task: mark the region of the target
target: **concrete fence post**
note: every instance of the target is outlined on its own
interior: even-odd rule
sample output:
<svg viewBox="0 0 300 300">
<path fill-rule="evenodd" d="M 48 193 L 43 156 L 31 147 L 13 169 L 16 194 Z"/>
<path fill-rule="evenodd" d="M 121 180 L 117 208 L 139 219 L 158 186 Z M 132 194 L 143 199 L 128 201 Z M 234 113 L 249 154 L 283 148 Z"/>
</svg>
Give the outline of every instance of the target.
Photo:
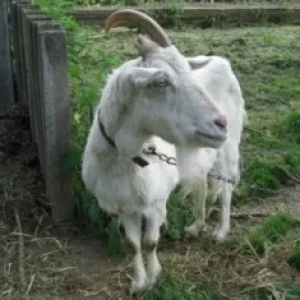
<svg viewBox="0 0 300 300">
<path fill-rule="evenodd" d="M 46 183 L 47 189 L 47 194 L 52 206 L 52 215 L 54 220 L 63 220 L 72 219 L 74 215 L 74 207 L 72 187 L 71 172 L 62 170 L 62 156 L 69 147 L 70 135 L 70 117 L 69 115 L 70 109 L 68 75 L 67 53 L 65 32 L 62 30 L 52 29 L 42 29 L 37 31 L 37 65 L 40 90 L 40 99 L 42 107 L 42 114 L 41 118 L 43 123 L 45 144 L 44 146 L 45 154 Z"/>
<path fill-rule="evenodd" d="M 0 107 L 5 103 L 14 104 L 14 99 L 9 93 L 13 94 L 13 84 L 9 85 L 7 81 L 13 73 L 11 67 L 10 50 L 10 40 L 8 22 L 8 6 L 11 11 L 11 35 L 14 63 L 13 65 L 17 83 L 18 103 L 28 106 L 33 141 L 37 146 L 39 161 L 46 188 L 46 193 L 52 208 L 52 216 L 55 221 L 66 221 L 74 218 L 74 208 L 72 178 L 72 171 L 65 171 L 62 166 L 62 157 L 68 149 L 70 144 L 70 108 L 66 35 L 64 30 L 41 11 L 32 7 L 29 0 L 0 0 L 0 54 Z"/>
<path fill-rule="evenodd" d="M 12 63 L 12 59 L 10 49 L 10 44 L 9 21 L 9 5 L 8 0 L 1 0 L 0 3 L 0 107 L 2 108 L 14 105 L 14 91 L 13 78 Z"/>
</svg>

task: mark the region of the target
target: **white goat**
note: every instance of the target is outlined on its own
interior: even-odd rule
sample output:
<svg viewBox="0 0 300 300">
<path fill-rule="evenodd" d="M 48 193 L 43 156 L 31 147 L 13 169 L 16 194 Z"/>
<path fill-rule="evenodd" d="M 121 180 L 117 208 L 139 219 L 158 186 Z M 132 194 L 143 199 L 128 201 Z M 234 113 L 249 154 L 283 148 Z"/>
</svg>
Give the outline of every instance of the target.
<svg viewBox="0 0 300 300">
<path fill-rule="evenodd" d="M 156 251 L 160 233 L 160 227 L 166 222 L 166 203 L 172 191 L 182 181 L 191 187 L 190 191 L 199 199 L 197 221 L 187 230 L 195 234 L 199 232 L 204 222 L 204 214 L 203 205 L 206 188 L 205 184 L 207 172 L 212 168 L 224 176 L 229 176 L 236 179 L 238 172 L 238 147 L 242 125 L 244 102 L 236 79 L 227 61 L 223 58 L 202 56 L 190 59 L 185 58 L 170 41 L 160 26 L 148 16 L 137 11 L 126 9 L 115 12 L 106 21 L 106 31 L 120 23 L 131 23 L 145 30 L 153 41 L 139 35 L 137 48 L 141 57 L 125 63 L 110 75 L 103 90 L 101 100 L 96 112 L 88 138 L 83 157 L 82 176 L 87 189 L 96 197 L 100 207 L 107 212 L 118 216 L 121 223 L 124 227 L 126 236 L 134 250 L 134 275 L 130 290 L 131 293 L 136 293 L 155 283 L 161 270 Z M 232 184 L 213 181 L 216 193 L 222 193 L 222 221 L 218 236 L 223 239 L 229 229 L 229 209 Z M 157 156 L 144 154 L 143 149 L 154 146 L 159 152 L 178 159 L 178 167 L 163 162 Z M 142 216 L 146 221 L 146 227 L 143 238 L 143 245 L 147 252 L 148 267 L 145 268 L 142 255 Z M 225 130 L 228 122 L 228 136 Z"/>
<path fill-rule="evenodd" d="M 207 186 L 210 186 L 210 192 L 214 202 L 220 195 L 221 205 L 221 219 L 220 226 L 213 233 L 216 240 L 223 241 L 229 232 L 230 228 L 230 211 L 232 191 L 239 182 L 240 179 L 239 166 L 240 155 L 239 148 L 243 126 L 247 120 L 247 116 L 244 106 L 244 101 L 238 80 L 232 70 L 229 62 L 224 58 L 217 56 L 199 56 L 192 58 L 187 58 L 192 68 L 196 78 L 211 96 L 225 115 L 227 120 L 227 139 L 219 149 L 205 148 L 188 148 L 177 147 L 177 157 L 180 176 L 186 193 L 190 193 L 194 196 L 195 204 L 194 212 L 197 220 L 190 226 L 184 230 L 190 235 L 196 236 L 205 225 L 205 202 L 207 195 Z"/>
</svg>

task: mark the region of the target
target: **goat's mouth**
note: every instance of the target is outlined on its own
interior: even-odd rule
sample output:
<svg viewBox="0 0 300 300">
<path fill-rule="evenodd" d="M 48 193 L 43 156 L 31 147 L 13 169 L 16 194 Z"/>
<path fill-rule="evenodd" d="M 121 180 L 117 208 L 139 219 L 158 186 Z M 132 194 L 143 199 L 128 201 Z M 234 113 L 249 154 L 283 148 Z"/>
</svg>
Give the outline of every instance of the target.
<svg viewBox="0 0 300 300">
<path fill-rule="evenodd" d="M 196 135 L 205 141 L 214 142 L 221 143 L 225 141 L 227 137 L 227 135 L 225 134 L 217 134 L 213 135 L 199 130 L 196 130 Z"/>
</svg>

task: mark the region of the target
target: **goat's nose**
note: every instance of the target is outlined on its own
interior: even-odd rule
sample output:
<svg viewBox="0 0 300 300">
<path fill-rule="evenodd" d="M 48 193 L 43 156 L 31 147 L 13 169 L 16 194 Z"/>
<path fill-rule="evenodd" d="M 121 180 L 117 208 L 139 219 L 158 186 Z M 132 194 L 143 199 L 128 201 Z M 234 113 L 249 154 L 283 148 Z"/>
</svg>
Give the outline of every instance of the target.
<svg viewBox="0 0 300 300">
<path fill-rule="evenodd" d="M 221 117 L 219 118 L 214 120 L 215 125 L 216 125 L 223 130 L 226 130 L 227 128 L 227 119 L 225 117 Z"/>
</svg>

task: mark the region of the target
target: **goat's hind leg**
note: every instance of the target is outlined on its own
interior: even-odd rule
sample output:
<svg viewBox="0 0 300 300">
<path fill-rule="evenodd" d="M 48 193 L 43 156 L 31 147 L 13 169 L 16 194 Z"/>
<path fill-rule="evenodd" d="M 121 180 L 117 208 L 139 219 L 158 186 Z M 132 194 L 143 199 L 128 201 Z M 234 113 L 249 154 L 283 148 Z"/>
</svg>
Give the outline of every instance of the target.
<svg viewBox="0 0 300 300">
<path fill-rule="evenodd" d="M 224 241 L 228 234 L 230 230 L 230 221 L 231 201 L 233 188 L 231 183 L 225 183 L 220 195 L 221 209 L 220 223 L 218 228 L 214 231 L 213 236 L 216 241 L 220 242 Z"/>
<path fill-rule="evenodd" d="M 218 174 L 222 174 L 226 177 L 233 179 L 237 183 L 227 182 L 220 182 L 220 201 L 221 209 L 219 226 L 216 229 L 213 234 L 215 240 L 221 242 L 225 240 L 230 230 L 230 221 L 231 207 L 232 193 L 236 185 L 239 181 L 240 176 L 239 165 L 239 150 L 237 145 L 228 144 L 223 150 L 220 154 L 220 159 L 215 166 L 215 171 Z"/>
<path fill-rule="evenodd" d="M 194 210 L 195 218 L 196 218 L 193 224 L 189 226 L 185 227 L 185 233 L 187 237 L 192 236 L 197 237 L 200 232 L 201 231 L 205 229 L 205 208 L 207 193 L 207 180 L 202 178 L 199 182 L 187 185 L 187 186 L 183 188 L 187 190 L 185 191 L 190 191 L 193 198 L 194 204 Z"/>
<path fill-rule="evenodd" d="M 143 242 L 144 248 L 147 254 L 147 267 L 148 283 L 150 287 L 155 284 L 162 270 L 162 268 L 157 256 L 157 248 L 160 236 L 160 230 L 165 220 L 165 216 L 160 216 L 155 213 L 149 217 L 146 217 L 146 227 Z"/>
<path fill-rule="evenodd" d="M 141 215 L 137 214 L 130 215 L 123 215 L 121 218 L 121 222 L 124 226 L 126 237 L 128 241 L 131 245 L 134 251 L 134 258 L 133 262 L 134 268 L 134 276 L 129 291 L 131 295 L 135 294 L 142 291 L 146 288 L 147 284 L 147 276 L 143 261 L 141 241 L 142 241 L 142 220 Z"/>
</svg>

